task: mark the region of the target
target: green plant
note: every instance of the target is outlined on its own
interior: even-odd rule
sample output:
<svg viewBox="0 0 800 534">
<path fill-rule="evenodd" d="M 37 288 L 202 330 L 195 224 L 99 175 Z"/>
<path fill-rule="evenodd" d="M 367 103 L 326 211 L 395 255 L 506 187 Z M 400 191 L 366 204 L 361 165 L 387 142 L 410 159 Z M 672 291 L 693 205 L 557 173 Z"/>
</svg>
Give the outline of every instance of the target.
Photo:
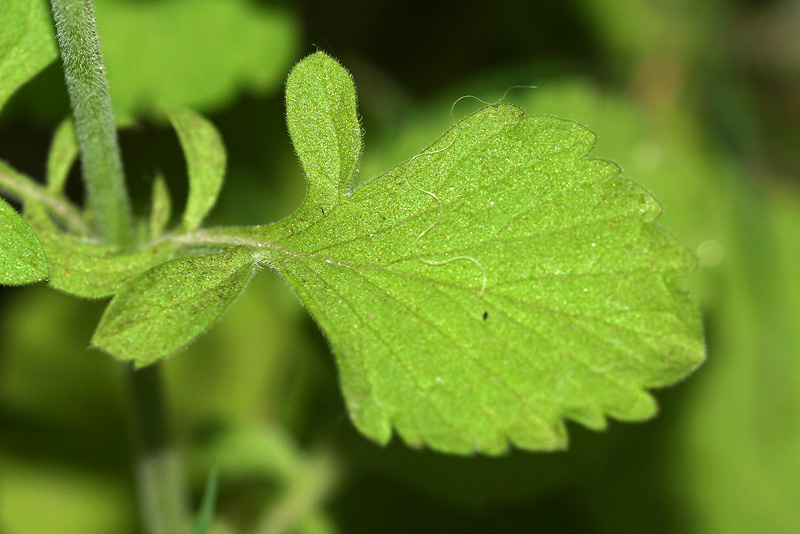
<svg viewBox="0 0 800 534">
<path fill-rule="evenodd" d="M 0 170 L 0 188 L 23 203 L 23 217 L 3 201 L 0 270 L 3 284 L 22 285 L 46 279 L 52 287 L 80 298 L 112 298 L 91 341 L 94 346 L 143 370 L 122 366 L 131 381 L 131 400 L 137 412 L 141 493 L 150 529 L 185 529 L 182 491 L 159 403 L 157 362 L 185 347 L 217 320 L 260 268 L 267 265 L 283 275 L 325 332 L 337 361 L 350 417 L 362 434 L 386 444 L 394 431 L 408 444 L 453 453 L 503 453 L 511 445 L 531 451 L 566 447 L 565 418 L 595 429 L 605 428 L 607 416 L 630 421 L 648 419 L 656 410 L 648 389 L 672 384 L 691 372 L 705 356 L 699 315 L 689 296 L 675 286 L 675 278 L 694 269 L 695 258 L 655 223 L 661 208 L 647 191 L 627 179 L 609 162 L 587 158 L 595 136 L 576 123 L 544 116 L 525 116 L 520 108 L 498 102 L 459 121 L 438 141 L 396 168 L 354 189 L 352 183 L 363 147 L 354 86 L 348 72 L 325 53 L 312 54 L 294 67 L 285 86 L 289 132 L 310 186 L 303 204 L 292 216 L 269 226 L 203 229 L 201 223 L 215 203 L 222 186 L 226 158 L 220 136 L 206 119 L 182 109 L 169 114 L 185 154 L 190 182 L 186 205 L 177 228 L 168 229 L 172 205 L 165 180 L 155 179 L 149 218 L 137 222 L 130 211 L 90 3 L 82 0 L 52 0 L 74 117 L 55 136 L 44 186 L 4 164 Z M 4 100 L 52 58 L 45 19 L 25 1 L 17 1 L 1 63 Z M 87 190 L 87 208 L 73 206 L 64 193 L 65 179 L 79 151 Z"/>
</svg>

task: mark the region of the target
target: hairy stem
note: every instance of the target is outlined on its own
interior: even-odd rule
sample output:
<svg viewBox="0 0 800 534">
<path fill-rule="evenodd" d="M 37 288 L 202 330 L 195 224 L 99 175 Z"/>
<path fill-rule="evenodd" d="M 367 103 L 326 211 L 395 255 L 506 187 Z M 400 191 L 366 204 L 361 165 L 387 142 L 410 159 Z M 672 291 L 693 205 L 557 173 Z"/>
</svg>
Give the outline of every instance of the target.
<svg viewBox="0 0 800 534">
<path fill-rule="evenodd" d="M 93 212 L 97 234 L 107 243 L 125 247 L 132 244 L 131 218 L 121 159 L 94 14 L 91 0 L 50 0 L 73 112 L 76 136 L 81 152 L 82 169 L 90 207 Z M 176 452 L 168 434 L 159 366 L 152 366 L 138 372 L 126 365 L 121 367 L 128 386 L 132 416 L 132 427 L 135 445 L 137 479 L 144 526 L 148 534 L 183 534 L 189 532 L 189 524 L 184 484 Z"/>
<path fill-rule="evenodd" d="M 80 210 L 67 200 L 59 196 L 53 194 L 44 187 L 40 185 L 33 180 L 11 168 L 4 163 L 0 161 L 0 190 L 20 200 L 27 201 L 33 200 L 42 203 L 64 226 L 77 235 L 84 236 L 91 235 L 91 230 L 81 214 Z"/>
<path fill-rule="evenodd" d="M 160 366 L 155 365 L 136 371 L 127 365 L 121 364 L 122 373 L 126 379 L 132 413 L 132 422 L 136 459 L 136 472 L 144 530 L 149 534 L 185 534 L 189 532 L 189 516 L 183 477 L 177 452 L 171 444 L 164 407 L 160 370 Z"/>
<path fill-rule="evenodd" d="M 51 0 L 57 35 L 64 67 L 65 77 L 74 116 L 76 135 L 81 151 L 82 170 L 88 197 L 88 203 L 94 214 L 97 232 L 104 241 L 125 247 L 131 243 L 131 219 L 114 121 L 92 4 L 90 0 Z"/>
</svg>

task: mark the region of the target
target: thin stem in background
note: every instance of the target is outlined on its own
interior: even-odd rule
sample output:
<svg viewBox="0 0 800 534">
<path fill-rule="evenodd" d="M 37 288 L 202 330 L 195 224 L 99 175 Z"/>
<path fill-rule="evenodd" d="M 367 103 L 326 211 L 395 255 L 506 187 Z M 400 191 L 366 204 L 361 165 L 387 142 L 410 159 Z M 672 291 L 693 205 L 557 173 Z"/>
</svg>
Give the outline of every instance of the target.
<svg viewBox="0 0 800 534">
<path fill-rule="evenodd" d="M 136 451 L 136 471 L 140 497 L 141 516 L 145 532 L 152 534 L 186 534 L 189 530 L 189 517 L 185 483 L 177 454 L 169 445 L 172 441 L 168 431 L 167 416 L 164 412 L 163 390 L 159 366 L 152 366 L 136 371 L 126 364 L 119 364 L 126 379 L 132 413 L 133 438 Z"/>
<path fill-rule="evenodd" d="M 0 161 L 0 190 L 22 201 L 32 200 L 40 202 L 60 221 L 71 231 L 80 236 L 87 236 L 91 234 L 91 230 L 82 216 L 81 211 L 66 199 L 55 195 L 39 184 Z"/>
<path fill-rule="evenodd" d="M 131 218 L 118 142 L 92 4 L 90 0 L 51 0 L 57 35 L 64 67 L 65 77 L 73 112 L 77 140 L 81 150 L 82 169 L 88 197 L 88 203 L 94 214 L 97 231 L 101 238 L 108 243 L 124 246 L 131 244 Z"/>
<path fill-rule="evenodd" d="M 125 247 L 132 243 L 131 218 L 119 148 L 94 14 L 91 0 L 51 0 L 57 35 L 72 107 L 77 141 L 81 151 L 83 176 L 98 235 L 107 243 Z M 167 428 L 159 365 L 135 372 L 129 365 L 120 365 L 128 386 L 136 459 L 136 473 L 144 527 L 149 534 L 183 534 L 189 531 L 190 524 L 184 484 L 177 455 Z"/>
</svg>

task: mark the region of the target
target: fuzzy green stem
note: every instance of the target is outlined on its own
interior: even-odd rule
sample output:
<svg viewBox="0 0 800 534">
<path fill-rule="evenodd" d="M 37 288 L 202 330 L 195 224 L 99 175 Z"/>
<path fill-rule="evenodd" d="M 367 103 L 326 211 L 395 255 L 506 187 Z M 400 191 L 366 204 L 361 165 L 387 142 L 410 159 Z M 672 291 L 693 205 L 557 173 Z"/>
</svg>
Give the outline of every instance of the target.
<svg viewBox="0 0 800 534">
<path fill-rule="evenodd" d="M 94 214 L 97 232 L 104 241 L 125 247 L 131 243 L 131 219 L 116 131 L 91 0 L 51 0 L 57 35 L 64 67 L 66 81 L 74 116 L 76 135 L 81 151 L 82 170 L 87 192 L 88 203 Z"/>
<path fill-rule="evenodd" d="M 81 151 L 82 167 L 89 205 L 94 214 L 97 233 L 105 242 L 123 247 L 132 243 L 131 219 L 121 158 L 91 0 L 51 0 L 51 4 L 72 107 L 77 141 Z M 168 434 L 159 366 L 136 371 L 124 364 L 121 370 L 127 383 L 132 411 L 132 428 L 135 447 L 137 480 L 145 530 L 150 534 L 188 534 L 190 524 L 183 479 L 176 451 Z"/>
<path fill-rule="evenodd" d="M 60 221 L 71 231 L 80 236 L 87 236 L 91 234 L 90 228 L 82 217 L 80 210 L 66 199 L 52 193 L 28 177 L 22 174 L 0 161 L 0 189 L 9 195 L 23 201 L 36 201 L 41 203 Z"/>
<path fill-rule="evenodd" d="M 150 534 L 188 534 L 190 527 L 189 513 L 184 481 L 177 452 L 171 445 L 172 441 L 168 429 L 161 383 L 160 366 L 155 365 L 136 371 L 126 364 L 120 364 L 127 383 L 132 413 L 132 422 L 136 459 L 136 471 L 144 531 Z"/>
</svg>

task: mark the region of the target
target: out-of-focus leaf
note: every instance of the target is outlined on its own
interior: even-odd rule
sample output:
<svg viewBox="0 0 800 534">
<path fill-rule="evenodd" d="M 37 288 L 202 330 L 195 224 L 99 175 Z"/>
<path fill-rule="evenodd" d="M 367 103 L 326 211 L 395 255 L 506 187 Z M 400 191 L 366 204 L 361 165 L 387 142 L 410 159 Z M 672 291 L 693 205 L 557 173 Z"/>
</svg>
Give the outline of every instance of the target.
<svg viewBox="0 0 800 534">
<path fill-rule="evenodd" d="M 165 110 L 176 108 L 208 109 L 221 106 L 241 90 L 264 92 L 279 88 L 296 52 L 299 32 L 297 21 L 292 12 L 284 7 L 245 0 L 161 0 L 157 1 L 95 0 L 95 10 L 115 114 L 124 120 L 143 112 L 162 115 Z"/>
<path fill-rule="evenodd" d="M 677 63 L 703 52 L 701 46 L 707 45 L 709 37 L 715 34 L 711 29 L 724 17 L 726 4 L 722 2 L 645 2 L 638 0 L 578 0 L 577 8 L 597 38 L 598 46 L 603 46 L 607 52 L 611 52 L 616 60 L 627 63 L 656 58 L 664 62 L 659 65 L 666 72 L 650 74 L 655 79 L 661 76 L 665 84 L 673 82 L 675 73 L 669 68 L 681 68 Z M 667 92 L 673 88 L 667 87 Z"/>
<path fill-rule="evenodd" d="M 218 133 L 212 124 L 199 115 L 189 110 L 176 110 L 170 112 L 169 117 L 178 135 L 187 162 L 189 181 L 189 193 L 186 207 L 183 217 L 183 228 L 188 231 L 198 229 L 203 219 L 215 204 L 224 179 L 226 156 L 224 145 Z"/>
<path fill-rule="evenodd" d="M 136 514 L 124 482 L 101 473 L 81 470 L 76 466 L 67 467 L 55 462 L 32 462 L 0 455 L 0 513 L 4 533 L 12 534 L 23 533 L 94 534 L 108 533 L 131 534 L 135 532 Z"/>
<path fill-rule="evenodd" d="M 38 235 L 46 254 L 50 269 L 49 276 L 49 284 L 57 289 L 82 298 L 101 298 L 113 295 L 124 282 L 151 267 L 168 259 L 179 246 L 168 242 L 155 244 L 144 249 L 131 252 L 120 252 L 118 248 L 80 239 L 63 231 L 52 222 L 44 209 L 38 203 L 29 203 L 26 207 L 26 216 Z"/>
<path fill-rule="evenodd" d="M 2 0 L 0 7 L 2 18 L 0 34 L 0 110 L 17 89 L 32 78 L 57 57 L 57 51 L 51 18 L 46 2 L 38 0 Z"/>
<path fill-rule="evenodd" d="M 48 261 L 41 243 L 36 234 L 25 220 L 8 204 L 0 197 L 0 284 L 7 285 L 23 285 L 41 281 L 48 277 Z"/>
<path fill-rule="evenodd" d="M 0 432 L 0 449 L 39 450 L 36 432 L 41 431 L 47 444 L 41 447 L 42 453 L 57 456 L 60 450 L 66 454 L 71 443 L 83 450 L 93 446 L 104 455 L 117 455 L 119 461 L 126 461 L 126 450 L 112 451 L 125 443 L 125 424 L 121 417 L 123 397 L 116 364 L 107 357 L 87 357 L 86 347 L 102 311 L 101 302 L 80 300 L 42 285 L 36 285 L 5 292 L 5 305 L 0 311 L 0 344 L 2 348 L 2 371 L 0 375 L 0 408 L 6 415 L 17 414 L 22 420 L 37 421 L 36 428 L 18 432 L 11 430 Z M 70 435 L 70 444 L 51 442 L 46 435 L 54 430 Z M 14 429 L 13 421 L 4 418 L 3 423 Z M 93 406 L 91 416 L 87 418 L 86 406 Z M 104 422 L 98 429 L 98 421 Z M 26 444 L 26 439 L 35 442 Z"/>
<path fill-rule="evenodd" d="M 800 445 L 800 338 L 796 332 L 800 320 L 800 214 L 800 194 L 787 188 L 773 194 L 766 205 L 749 190 L 743 191 L 737 209 L 730 209 L 732 239 L 727 240 L 722 271 L 725 295 L 710 317 L 711 331 L 718 334 L 709 340 L 709 367 L 699 374 L 692 396 L 687 401 L 680 434 L 676 436 L 674 483 L 681 491 L 698 524 L 698 532 L 743 533 L 756 531 L 773 532 L 794 532 L 800 524 Z"/>
<path fill-rule="evenodd" d="M 205 465 L 213 458 L 219 458 L 220 477 L 227 479 L 262 479 L 279 488 L 279 501 L 268 501 L 261 511 L 261 517 L 253 532 L 287 532 L 332 534 L 338 531 L 332 527 L 331 520 L 322 509 L 325 502 L 339 479 L 339 467 L 326 448 L 318 448 L 312 453 L 305 452 L 293 437 L 282 427 L 258 423 L 225 429 L 212 440 L 208 449 L 199 456 Z"/>
<path fill-rule="evenodd" d="M 138 368 L 149 365 L 185 347 L 217 321 L 246 285 L 257 266 L 256 254 L 250 247 L 233 247 L 221 253 L 198 257 L 182 257 L 155 267 L 130 280 L 116 295 L 107 308 L 92 339 L 92 344 L 121 360 L 133 362 Z"/>
</svg>

